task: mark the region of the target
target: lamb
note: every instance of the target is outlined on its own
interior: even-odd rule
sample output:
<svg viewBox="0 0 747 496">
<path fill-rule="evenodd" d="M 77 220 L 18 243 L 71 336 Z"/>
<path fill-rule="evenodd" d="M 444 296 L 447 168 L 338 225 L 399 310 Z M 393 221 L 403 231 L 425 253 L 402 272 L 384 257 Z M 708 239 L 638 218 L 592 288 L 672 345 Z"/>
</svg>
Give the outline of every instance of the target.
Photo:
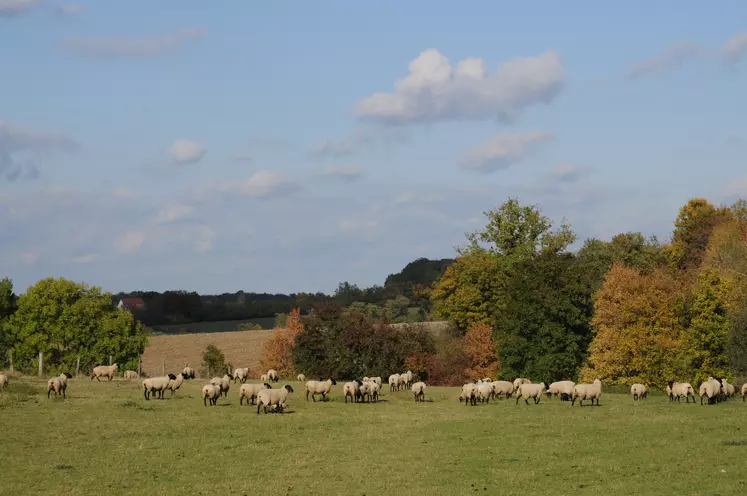
<svg viewBox="0 0 747 496">
<path fill-rule="evenodd" d="M 193 368 L 188 366 L 185 366 L 181 373 L 185 379 L 193 379 L 197 376 L 195 376 L 195 372 Z"/>
<path fill-rule="evenodd" d="M 482 402 L 489 403 L 489 399 L 493 394 L 493 388 L 491 383 L 481 383 L 476 385 L 476 398 Z"/>
<path fill-rule="evenodd" d="M 109 366 L 98 365 L 94 367 L 92 371 L 91 380 L 95 378 L 100 382 L 100 377 L 107 377 L 110 382 L 113 379 L 115 374 L 118 369 L 118 365 L 116 363 Z"/>
<path fill-rule="evenodd" d="M 343 385 L 343 392 L 346 405 L 349 397 L 353 403 L 357 402 L 360 396 L 361 396 L 360 387 L 363 384 L 362 381 L 353 381 L 347 382 Z M 307 394 L 308 396 L 308 389 Z"/>
<path fill-rule="evenodd" d="M 575 382 L 571 381 L 560 381 L 551 383 L 546 393 L 550 396 L 560 396 L 561 401 L 567 401 L 571 398 L 575 384 Z"/>
<path fill-rule="evenodd" d="M 425 401 L 424 396 L 424 392 L 426 388 L 426 384 L 421 381 L 413 384 L 411 388 L 412 392 L 413 392 L 415 401 L 418 402 L 418 401 L 423 402 Z"/>
<path fill-rule="evenodd" d="M 300 382 L 304 382 L 306 378 L 304 374 L 298 374 L 297 379 Z"/>
<path fill-rule="evenodd" d="M 238 368 L 234 369 L 233 375 L 234 379 L 234 383 L 237 380 L 241 382 L 243 384 L 245 383 L 249 374 L 249 369 L 250 368 L 247 367 L 243 368 Z"/>
<path fill-rule="evenodd" d="M 529 398 L 534 398 L 535 404 L 539 404 L 542 394 L 544 394 L 546 389 L 544 382 L 537 384 L 525 383 L 521 384 L 517 390 L 516 395 L 516 404 L 518 404 L 519 399 L 524 398 L 527 405 L 529 404 L 528 401 Z"/>
<path fill-rule="evenodd" d="M 207 406 L 207 402 L 209 401 L 212 407 L 216 405 L 217 401 L 221 394 L 221 390 L 220 385 L 208 384 L 203 387 L 202 391 L 203 401 L 204 406 Z"/>
<path fill-rule="evenodd" d="M 631 393 L 633 397 L 634 401 L 639 401 L 638 400 L 647 398 L 647 390 L 646 386 L 642 384 L 636 383 L 631 386 Z"/>
<path fill-rule="evenodd" d="M 331 390 L 332 385 L 336 385 L 336 381 L 333 379 L 329 379 L 326 381 L 314 381 L 316 380 L 307 381 L 305 385 L 306 391 L 306 401 L 308 401 L 309 394 L 311 394 L 313 402 L 315 402 L 315 394 L 322 394 L 322 400 L 326 402 L 326 396 Z"/>
<path fill-rule="evenodd" d="M 463 385 L 462 390 L 459 397 L 459 401 L 465 401 L 465 406 L 472 404 L 474 407 L 477 403 L 476 392 L 477 386 L 472 383 L 468 383 Z"/>
<path fill-rule="evenodd" d="M 693 399 L 693 403 L 695 403 L 695 398 L 694 389 L 690 383 L 678 383 L 674 381 L 669 381 L 667 386 L 667 390 L 670 397 L 670 401 L 672 401 L 676 398 L 677 402 L 680 402 L 681 395 L 686 397 L 686 402 L 689 403 L 689 398 L 692 397 Z"/>
<path fill-rule="evenodd" d="M 142 381 L 142 385 L 144 392 L 144 399 L 150 400 L 151 393 L 158 392 L 158 399 L 163 399 L 164 392 L 168 387 L 170 380 L 176 380 L 176 376 L 171 373 L 166 376 L 147 378 Z"/>
<path fill-rule="evenodd" d="M 513 381 L 514 392 L 515 391 L 517 391 L 520 385 L 525 384 L 530 384 L 531 380 L 524 378 L 518 378 Z"/>
<path fill-rule="evenodd" d="M 126 370 L 123 375 L 124 378 L 129 380 L 134 379 L 138 379 L 140 375 L 136 372 L 131 370 Z"/>
<path fill-rule="evenodd" d="M 62 394 L 65 399 L 66 395 L 67 380 L 73 376 L 68 373 L 62 373 L 61 375 L 48 380 L 48 400 L 51 392 L 54 391 L 56 395 Z"/>
<path fill-rule="evenodd" d="M 598 406 L 599 406 L 599 401 L 602 391 L 602 384 L 599 379 L 595 379 L 592 384 L 578 384 L 574 386 L 571 401 L 571 406 L 574 406 L 577 398 L 581 408 L 583 405 L 583 400 L 588 399 L 594 404 L 595 398 Z"/>
<path fill-rule="evenodd" d="M 495 381 L 490 383 L 493 389 L 493 396 L 504 396 L 508 398 L 513 394 L 514 390 L 513 383 L 506 381 Z"/>
<path fill-rule="evenodd" d="M 701 399 L 701 405 L 703 404 L 703 400 L 707 397 L 707 404 L 712 404 L 719 400 L 719 396 L 721 392 L 722 382 L 711 377 L 706 381 L 704 381 L 701 385 L 699 389 L 699 395 Z"/>
<path fill-rule="evenodd" d="M 271 389 L 265 389 L 259 392 L 257 399 L 257 414 L 260 415 L 260 407 L 264 405 L 264 412 L 267 413 L 267 406 L 276 406 L 281 414 L 286 406 L 286 401 L 288 394 L 294 392 L 293 387 L 287 383 L 284 387 L 277 390 Z"/>
<path fill-rule="evenodd" d="M 271 370 L 268 370 L 267 375 L 268 379 L 274 381 L 274 382 L 278 382 L 279 378 L 277 371 L 273 369 L 269 369 Z"/>
<path fill-rule="evenodd" d="M 258 394 L 261 390 L 268 389 L 272 389 L 271 385 L 267 383 L 251 383 L 249 384 L 242 384 L 240 388 L 240 405 L 242 405 L 245 398 L 247 401 L 247 405 L 254 404 L 254 400 L 256 399 Z"/>
<path fill-rule="evenodd" d="M 180 388 L 184 381 L 184 377 L 180 372 L 176 377 L 176 378 L 169 381 L 165 389 L 171 390 L 171 395 L 173 398 L 174 392 Z"/>
<path fill-rule="evenodd" d="M 2 373 L 0 373 L 0 389 L 3 389 L 7 387 L 9 381 L 8 376 Z"/>
<path fill-rule="evenodd" d="M 225 374 L 222 378 L 218 377 L 212 378 L 210 382 L 211 384 L 219 386 L 221 389 L 221 394 L 227 397 L 227 394 L 230 388 L 230 382 L 234 377 L 230 374 Z"/>
<path fill-rule="evenodd" d="M 399 374 L 392 374 L 391 376 L 390 374 L 388 381 L 390 388 L 390 392 L 393 392 L 399 389 L 400 378 Z"/>
</svg>

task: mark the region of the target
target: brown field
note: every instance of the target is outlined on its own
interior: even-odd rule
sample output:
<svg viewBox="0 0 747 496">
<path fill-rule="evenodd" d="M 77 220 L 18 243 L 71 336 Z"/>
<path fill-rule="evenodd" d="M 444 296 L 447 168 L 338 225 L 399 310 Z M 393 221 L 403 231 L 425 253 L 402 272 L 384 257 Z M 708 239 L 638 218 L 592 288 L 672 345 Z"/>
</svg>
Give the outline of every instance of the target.
<svg viewBox="0 0 747 496">
<path fill-rule="evenodd" d="M 212 344 L 223 350 L 227 361 L 235 367 L 243 367 L 258 368 L 264 343 L 273 336 L 273 330 L 264 330 L 260 331 L 241 331 L 151 336 L 149 340 L 149 344 L 142 357 L 142 371 L 149 376 L 162 375 L 162 361 L 166 360 L 166 373 L 180 371 L 185 365 L 189 365 L 198 370 L 201 363 L 201 354 L 208 345 Z M 418 324 L 423 325 L 433 334 L 436 339 L 441 339 L 447 335 L 449 327 L 447 322 L 438 321 Z M 396 328 L 405 324 L 394 324 Z"/>
</svg>

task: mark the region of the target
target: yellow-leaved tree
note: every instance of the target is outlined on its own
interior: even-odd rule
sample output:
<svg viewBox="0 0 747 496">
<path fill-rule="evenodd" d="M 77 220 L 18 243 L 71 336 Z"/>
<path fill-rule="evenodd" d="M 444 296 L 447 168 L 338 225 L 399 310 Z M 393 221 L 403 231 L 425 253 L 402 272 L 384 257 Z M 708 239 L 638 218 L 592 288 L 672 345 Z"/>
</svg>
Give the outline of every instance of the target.
<svg viewBox="0 0 747 496">
<path fill-rule="evenodd" d="M 463 352 L 470 363 L 470 367 L 465 370 L 465 377 L 471 379 L 475 380 L 489 377 L 493 379 L 497 378 L 498 367 L 498 361 L 496 347 L 493 338 L 493 329 L 489 325 L 483 324 L 476 324 L 469 328 L 469 329 L 462 339 Z"/>
<path fill-rule="evenodd" d="M 296 372 L 293 359 L 293 349 L 295 346 L 295 337 L 304 330 L 300 315 L 300 308 L 296 308 L 291 311 L 286 320 L 285 327 L 274 329 L 274 334 L 272 338 L 265 342 L 263 349 L 263 353 L 260 361 L 261 373 L 271 368 L 276 370 L 281 377 L 291 377 L 295 376 Z"/>
</svg>

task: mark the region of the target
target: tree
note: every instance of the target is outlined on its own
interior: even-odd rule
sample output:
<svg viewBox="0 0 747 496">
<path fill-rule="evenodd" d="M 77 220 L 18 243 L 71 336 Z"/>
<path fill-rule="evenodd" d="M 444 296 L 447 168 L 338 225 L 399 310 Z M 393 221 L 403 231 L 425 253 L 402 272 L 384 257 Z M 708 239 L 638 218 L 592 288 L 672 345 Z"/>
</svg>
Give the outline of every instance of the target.
<svg viewBox="0 0 747 496">
<path fill-rule="evenodd" d="M 686 361 L 683 357 L 682 335 L 683 331 L 677 309 L 682 297 L 682 290 L 670 274 L 661 268 L 647 275 L 618 262 L 612 266 L 602 286 L 594 296 L 594 315 L 591 322 L 594 334 L 589 350 L 588 362 L 580 374 L 580 380 L 591 382 L 597 378 L 607 383 L 632 384 L 638 382 L 664 388 L 667 381 L 683 377 L 686 370 Z"/>
<path fill-rule="evenodd" d="M 729 209 L 718 209 L 704 199 L 692 199 L 680 209 L 679 215 L 675 222 L 675 228 L 671 244 L 664 249 L 671 267 L 676 270 L 684 270 L 697 269 L 702 261 L 713 228 L 731 217 L 732 213 Z"/>
<path fill-rule="evenodd" d="M 54 371 L 74 369 L 76 359 L 80 356 L 82 367 L 88 367 L 96 363 L 107 364 L 109 355 L 123 368 L 136 368 L 139 355 L 143 352 L 147 342 L 146 332 L 142 325 L 136 321 L 131 313 L 116 307 L 112 304 L 111 294 L 103 292 L 98 288 L 60 278 L 47 278 L 30 287 L 17 301 L 17 311 L 13 314 L 8 326 L 15 359 L 20 368 L 30 368 L 39 351 L 45 353 L 45 363 Z"/>
<path fill-rule="evenodd" d="M 647 239 L 640 232 L 629 232 L 615 235 L 609 242 L 592 238 L 586 240 L 583 246 L 578 253 L 579 259 L 587 266 L 588 279 L 594 292 L 602 285 L 605 275 L 614 262 L 621 262 L 644 273 L 648 273 L 665 264 L 666 260 L 663 254 L 662 247 L 654 235 Z"/>
<path fill-rule="evenodd" d="M 202 353 L 202 369 L 201 374 L 206 376 L 211 375 L 218 375 L 227 372 L 227 365 L 225 359 L 225 355 L 221 349 L 212 344 L 209 344 Z"/>
<path fill-rule="evenodd" d="M 276 369 L 280 375 L 286 377 L 293 377 L 296 373 L 293 357 L 293 350 L 295 346 L 295 339 L 298 334 L 303 331 L 303 325 L 300 316 L 300 308 L 294 308 L 288 316 L 285 323 L 285 328 L 276 328 L 272 338 L 265 342 L 260 363 L 262 370 Z"/>
<path fill-rule="evenodd" d="M 469 329 L 462 339 L 463 351 L 465 355 L 470 361 L 470 366 L 465 372 L 466 377 L 476 380 L 487 377 L 496 378 L 498 370 L 498 362 L 496 348 L 493 338 L 493 328 L 484 324 L 478 324 Z"/>
<path fill-rule="evenodd" d="M 17 298 L 13 291 L 13 285 L 11 280 L 7 278 L 0 279 L 0 363 L 4 362 L 12 343 L 9 332 L 8 325 L 10 318 L 16 310 L 16 302 Z"/>
</svg>

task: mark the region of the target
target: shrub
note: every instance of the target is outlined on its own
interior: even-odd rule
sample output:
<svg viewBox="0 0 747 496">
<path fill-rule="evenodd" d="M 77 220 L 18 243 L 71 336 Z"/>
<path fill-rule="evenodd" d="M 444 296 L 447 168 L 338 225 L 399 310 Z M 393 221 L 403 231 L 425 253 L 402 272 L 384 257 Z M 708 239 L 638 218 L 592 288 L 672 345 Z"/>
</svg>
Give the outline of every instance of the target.
<svg viewBox="0 0 747 496">
<path fill-rule="evenodd" d="M 202 369 L 200 370 L 200 374 L 208 378 L 212 375 L 224 373 L 227 369 L 227 366 L 224 353 L 219 348 L 214 345 L 210 344 L 205 349 L 202 354 Z"/>
</svg>

